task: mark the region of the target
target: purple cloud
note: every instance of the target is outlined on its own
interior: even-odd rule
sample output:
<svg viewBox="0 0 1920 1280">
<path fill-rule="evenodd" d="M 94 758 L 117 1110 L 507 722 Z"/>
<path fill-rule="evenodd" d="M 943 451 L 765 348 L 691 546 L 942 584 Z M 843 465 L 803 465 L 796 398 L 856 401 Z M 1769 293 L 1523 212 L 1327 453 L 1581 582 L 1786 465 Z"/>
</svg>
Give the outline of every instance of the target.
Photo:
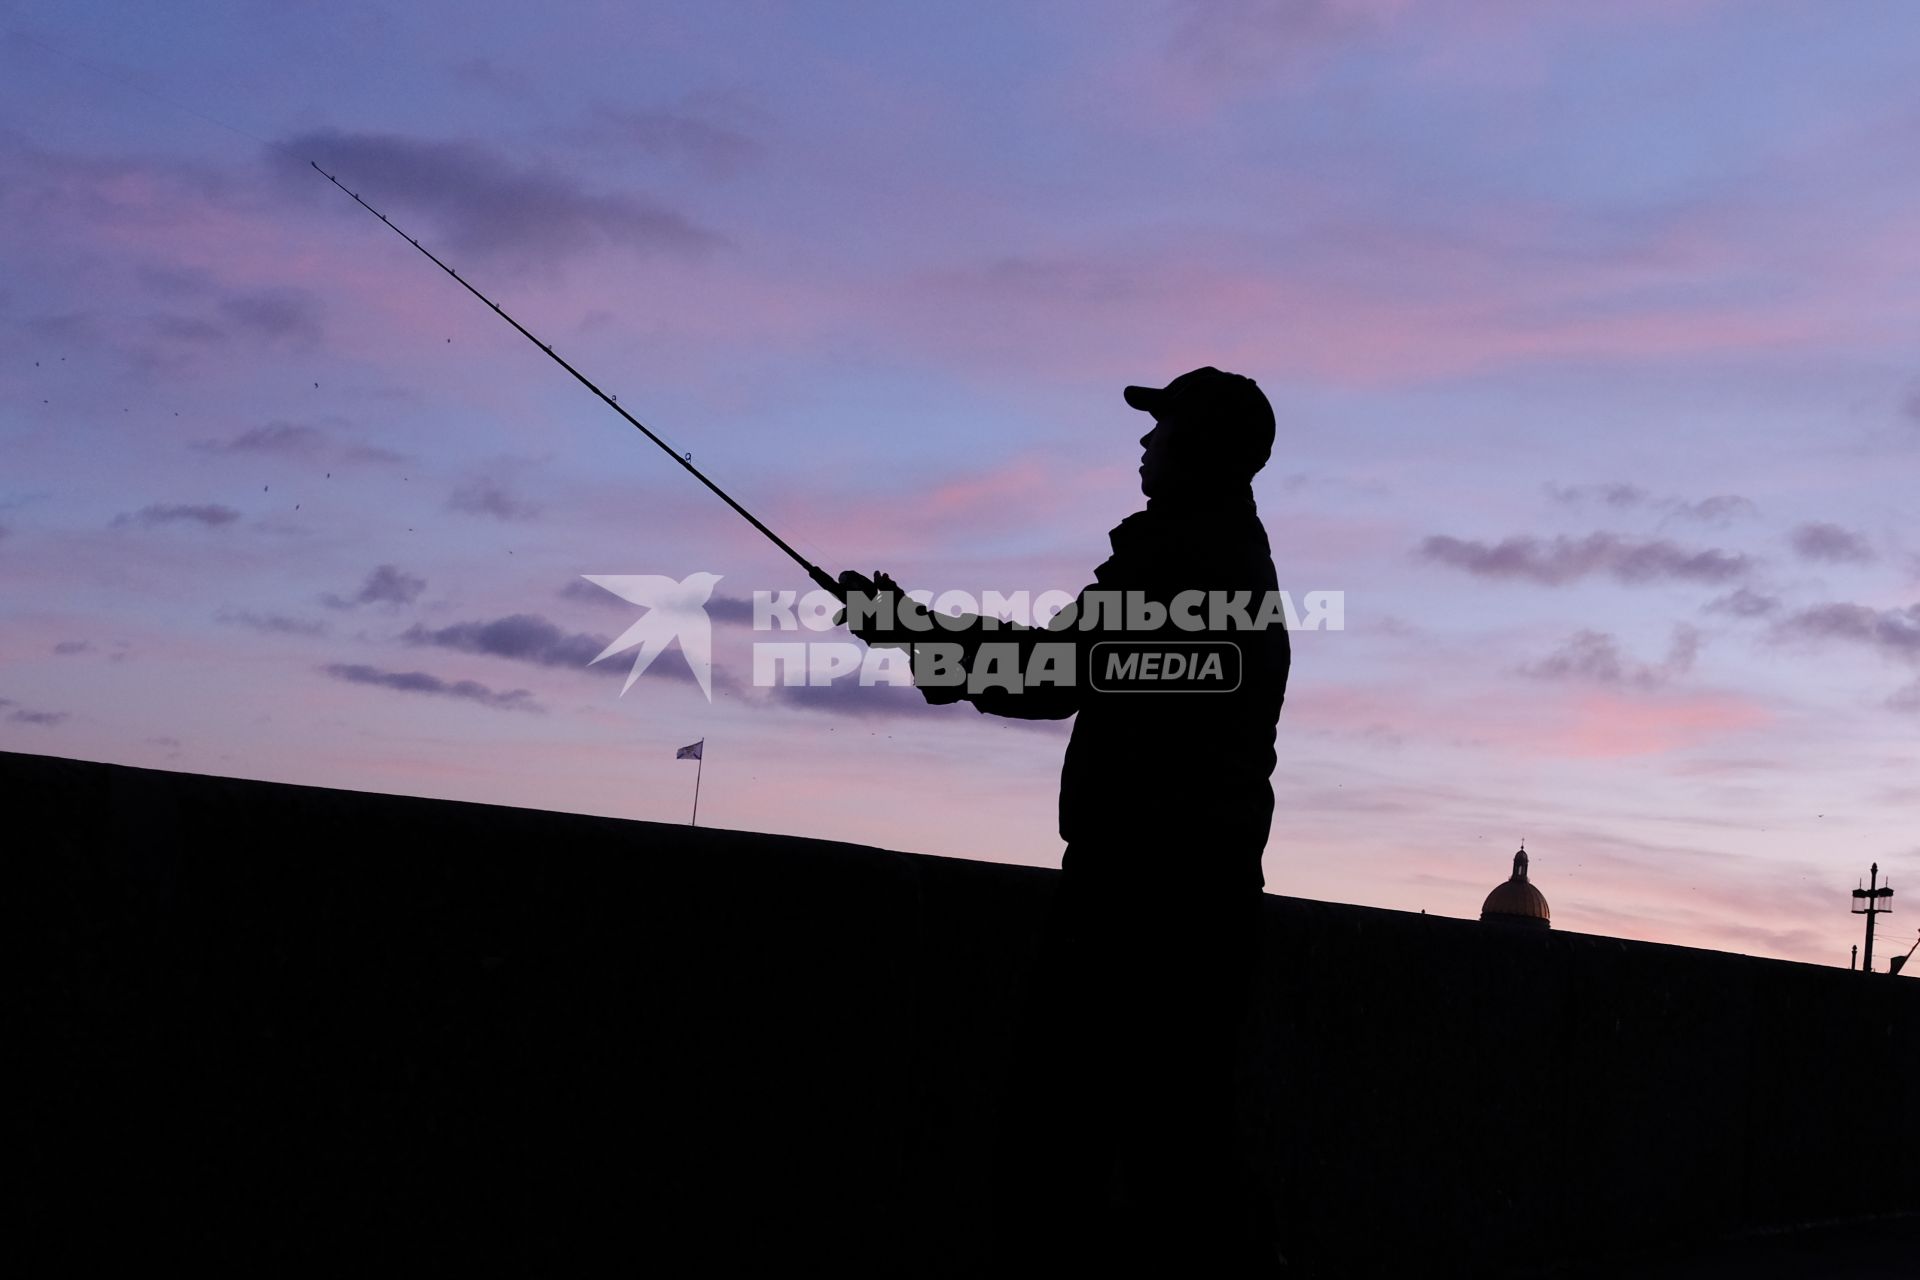
<svg viewBox="0 0 1920 1280">
<path fill-rule="evenodd" d="M 320 304 L 313 298 L 300 290 L 274 288 L 234 294 L 220 302 L 221 313 L 239 328 L 274 341 L 285 341 L 300 345 L 318 344 L 323 335 Z"/>
<path fill-rule="evenodd" d="M 449 496 L 448 505 L 451 509 L 477 515 L 482 515 L 505 521 L 533 520 L 539 513 L 538 508 L 512 496 L 499 486 L 488 482 L 473 482 L 457 489 Z"/>
<path fill-rule="evenodd" d="M 631 654 L 613 656 L 598 665 L 590 665 L 611 641 L 610 637 L 585 633 L 568 633 L 543 617 L 532 614 L 517 614 L 486 622 L 467 622 L 434 629 L 415 624 L 400 637 L 409 644 L 431 646 L 525 662 L 541 666 L 569 668 L 624 678 L 630 668 Z M 647 667 L 644 678 L 661 677 L 693 683 L 697 681 L 686 661 L 658 659 Z M 710 675 L 715 688 L 736 689 L 739 683 L 716 668 Z"/>
<path fill-rule="evenodd" d="M 91 346 L 99 339 L 99 328 L 94 312 L 75 310 L 32 317 L 24 321 L 24 327 L 34 336 L 49 344 Z"/>
<path fill-rule="evenodd" d="M 595 584 L 576 577 L 566 583 L 557 593 L 563 598 L 594 603 L 628 614 L 632 613 L 634 606 L 618 596 Z M 708 598 L 704 608 L 712 622 L 751 625 L 755 608 L 749 598 L 716 594 Z"/>
<path fill-rule="evenodd" d="M 1829 603 L 1800 610 L 1776 625 L 1775 636 L 1818 640 L 1829 639 L 1864 645 L 1889 658 L 1907 662 L 1920 661 L 1920 604 L 1885 610 L 1850 603 Z"/>
<path fill-rule="evenodd" d="M 916 688 L 862 684 L 857 679 L 843 678 L 824 685 L 776 686 L 769 692 L 773 702 L 790 707 L 858 719 L 918 718 L 954 714 L 949 707 L 929 704 Z M 1009 722 L 1025 724 L 1046 722 Z"/>
<path fill-rule="evenodd" d="M 312 460 L 330 456 L 336 465 L 352 463 L 393 464 L 404 460 L 404 455 L 379 446 L 335 444 L 327 431 L 312 425 L 277 419 L 258 426 L 248 428 L 227 439 L 207 439 L 194 442 L 188 447 L 199 452 L 224 455 Z"/>
<path fill-rule="evenodd" d="M 691 112 L 667 109 L 632 110 L 599 102 L 593 109 L 594 121 L 588 135 L 592 141 L 633 148 L 653 156 L 685 162 L 716 177 L 729 177 L 758 156 L 760 146 L 746 135 Z"/>
<path fill-rule="evenodd" d="M 1003 729 L 1061 735 L 1071 732 L 1069 720 L 1030 720 L 979 716 L 970 708 L 958 709 L 952 704 L 935 705 L 927 702 L 918 689 L 909 686 L 863 685 L 855 677 L 843 677 L 825 685 L 778 685 L 768 690 L 769 700 L 777 706 L 859 720 L 873 721 L 906 719 L 913 720 L 947 716 L 960 717 L 963 723 L 981 721 Z"/>
<path fill-rule="evenodd" d="M 40 711 L 27 708 L 10 698 L 0 697 L 0 709 L 15 708 L 8 714 L 7 719 L 12 722 L 50 727 L 69 718 L 69 713 Z"/>
<path fill-rule="evenodd" d="M 68 640 L 55 643 L 52 650 L 55 655 L 64 656 L 72 656 L 87 653 L 93 648 L 89 642 L 82 640 Z"/>
<path fill-rule="evenodd" d="M 1644 505 L 1652 499 L 1648 491 L 1635 485 L 1623 483 L 1610 483 L 1563 486 L 1550 483 L 1546 487 L 1550 497 L 1559 504 L 1571 506 L 1583 506 L 1593 500 L 1617 509 L 1633 509 Z"/>
<path fill-rule="evenodd" d="M 1862 563 L 1874 560 L 1876 555 L 1869 543 L 1861 536 L 1834 524 L 1817 522 L 1800 525 L 1791 534 L 1791 544 L 1796 553 L 1806 560 L 1828 563 Z"/>
<path fill-rule="evenodd" d="M 216 621 L 228 625 L 239 626 L 270 634 L 316 636 L 326 634 L 327 626 L 323 621 L 302 619 L 276 614 L 258 614 L 243 611 L 239 612 L 224 612 L 216 615 Z"/>
<path fill-rule="evenodd" d="M 323 336 L 319 303 L 303 291 L 281 288 L 237 292 L 220 300 L 217 306 L 218 321 L 208 316 L 168 311 L 157 313 L 147 323 L 152 335 L 166 340 L 205 346 L 227 341 L 236 332 L 274 342 L 285 342 L 304 348 L 318 344 Z"/>
<path fill-rule="evenodd" d="M 211 344 L 224 341 L 227 336 L 225 330 L 203 318 L 172 313 L 158 313 L 149 320 L 148 327 L 155 337 L 171 341 L 198 344 Z"/>
<path fill-rule="evenodd" d="M 557 593 L 562 598 L 593 603 L 625 611 L 631 611 L 633 606 L 627 601 L 597 585 L 580 578 L 574 578 L 565 583 Z"/>
<path fill-rule="evenodd" d="M 454 64 L 448 69 L 452 80 L 463 87 L 483 91 L 510 101 L 523 102 L 533 96 L 532 83 L 524 74 L 501 67 L 488 58 L 477 57 Z"/>
<path fill-rule="evenodd" d="M 524 259 L 549 263 L 569 253 L 607 242 L 646 252 L 700 253 L 721 246 L 723 238 L 680 215 L 635 195 L 593 193 L 556 171 L 517 165 L 499 153 L 473 143 L 427 141 L 386 134 L 326 131 L 297 135 L 271 148 L 271 159 L 291 183 L 297 181 L 303 199 L 310 198 L 313 160 L 386 213 L 421 212 L 433 220 L 453 251 L 470 254 L 512 253 Z"/>
<path fill-rule="evenodd" d="M 1168 11 L 1176 23 L 1164 49 L 1167 62 L 1176 75 L 1215 92 L 1227 87 L 1262 83 L 1295 74 L 1329 56 L 1331 49 L 1343 42 L 1376 33 L 1389 15 L 1385 9 L 1344 0 L 1180 0 Z"/>
<path fill-rule="evenodd" d="M 1734 517 L 1754 512 L 1756 508 L 1750 500 L 1736 494 L 1720 494 L 1694 500 L 1670 496 L 1658 496 L 1635 484 L 1613 482 L 1567 486 L 1549 483 L 1546 487 L 1549 497 L 1560 505 L 1579 508 L 1596 503 L 1617 510 L 1649 510 L 1669 519 L 1682 519 L 1715 526 L 1724 525 Z"/>
<path fill-rule="evenodd" d="M 1752 566 L 1747 556 L 1717 549 L 1687 549 L 1664 540 L 1634 542 L 1609 533 L 1593 533 L 1580 540 L 1559 536 L 1549 542 L 1529 536 L 1513 536 L 1494 544 L 1442 535 L 1426 537 L 1417 552 L 1423 559 L 1485 577 L 1517 579 L 1555 586 L 1601 574 L 1629 584 L 1668 580 L 1722 583 L 1743 576 Z"/>
<path fill-rule="evenodd" d="M 1753 514 L 1757 509 L 1754 503 L 1742 496 L 1731 494 L 1723 494 L 1692 501 L 1674 499 L 1666 511 L 1673 516 L 1715 526 L 1723 525 L 1736 516 Z"/>
<path fill-rule="evenodd" d="M 1676 628 L 1666 658 L 1658 663 L 1637 662 L 1624 656 L 1611 635 L 1587 629 L 1575 633 L 1560 648 L 1542 660 L 1520 667 L 1521 674 L 1535 679 L 1578 682 L 1645 689 L 1658 688 L 1691 671 L 1701 644 L 1700 634 L 1693 628 L 1683 625 Z"/>
<path fill-rule="evenodd" d="M 407 605 L 412 603 L 425 591 L 427 583 L 424 578 L 401 570 L 390 564 L 381 564 L 371 571 L 358 592 L 353 597 L 342 597 L 334 593 L 326 593 L 320 599 L 328 608 L 345 609 L 365 604 Z"/>
<path fill-rule="evenodd" d="M 322 673 L 346 682 L 405 692 L 460 699 L 497 709 L 525 711 L 539 713 L 545 710 L 533 700 L 532 692 L 525 689 L 497 692 L 473 680 L 447 681 L 425 672 L 396 672 L 381 670 L 365 664 L 335 664 L 320 667 Z"/>
<path fill-rule="evenodd" d="M 533 663 L 538 665 L 584 669 L 611 642 L 611 638 L 583 633 L 566 633 L 545 618 L 532 614 L 517 614 L 486 622 L 467 622 L 431 629 L 416 624 L 402 635 L 408 644 L 433 646 Z"/>
<path fill-rule="evenodd" d="M 249 428 L 229 439 L 221 441 L 205 440 L 196 442 L 189 447 L 199 451 L 215 453 L 310 457 L 319 451 L 326 441 L 325 434 L 316 427 L 282 421 L 274 421 L 261 426 Z"/>
<path fill-rule="evenodd" d="M 174 523 L 197 523 L 210 528 L 228 525 L 238 520 L 241 513 L 231 508 L 216 504 L 151 504 L 137 512 L 120 514 L 112 521 L 114 528 L 137 524 L 147 528 Z"/>
<path fill-rule="evenodd" d="M 1766 616 L 1776 612 L 1781 606 L 1781 602 L 1777 597 L 1758 593 L 1746 587 L 1741 587 L 1710 602 L 1704 608 L 1707 612 L 1728 614 L 1736 617 L 1751 618 Z"/>
</svg>

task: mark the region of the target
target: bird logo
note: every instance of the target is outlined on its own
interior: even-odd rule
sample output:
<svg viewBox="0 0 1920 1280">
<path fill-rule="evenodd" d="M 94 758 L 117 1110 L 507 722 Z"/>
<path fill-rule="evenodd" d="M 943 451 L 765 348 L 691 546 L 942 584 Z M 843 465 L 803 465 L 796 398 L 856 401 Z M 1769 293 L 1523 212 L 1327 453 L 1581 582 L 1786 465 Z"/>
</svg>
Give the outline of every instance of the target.
<svg viewBox="0 0 1920 1280">
<path fill-rule="evenodd" d="M 680 581 L 661 575 L 581 575 L 588 581 L 647 611 L 588 664 L 592 665 L 633 646 L 640 646 L 621 692 L 622 696 L 674 640 L 679 640 L 682 653 L 703 692 L 711 703 L 711 622 L 704 608 L 722 575 L 696 571 Z"/>
</svg>

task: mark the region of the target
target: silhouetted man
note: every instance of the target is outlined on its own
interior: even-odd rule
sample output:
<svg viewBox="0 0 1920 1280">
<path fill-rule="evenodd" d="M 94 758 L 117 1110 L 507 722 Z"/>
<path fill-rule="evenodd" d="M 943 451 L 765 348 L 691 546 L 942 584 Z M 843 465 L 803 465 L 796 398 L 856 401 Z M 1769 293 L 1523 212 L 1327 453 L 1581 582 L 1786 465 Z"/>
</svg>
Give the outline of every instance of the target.
<svg viewBox="0 0 1920 1280">
<path fill-rule="evenodd" d="M 1234 1048 L 1253 968 L 1263 852 L 1271 823 L 1275 733 L 1291 657 L 1277 613 L 1277 579 L 1249 483 L 1268 458 L 1275 433 L 1270 402 L 1251 379 L 1203 367 L 1159 388 L 1127 387 L 1126 403 L 1153 416 L 1139 471 L 1147 506 L 1111 531 L 1112 553 L 1074 604 L 1041 629 L 1013 628 L 990 619 L 933 619 L 900 597 L 891 578 L 845 574 L 855 633 L 877 645 L 912 645 L 916 682 L 930 702 L 970 701 L 983 712 L 1023 718 L 1078 717 L 1065 755 L 1059 801 L 1064 871 L 1020 1026 L 999 1151 L 998 1225 L 1005 1268 L 1056 1274 L 1096 1274 L 1089 1265 L 1173 1266 L 1167 1274 L 1254 1274 L 1265 1244 L 1234 1136 Z M 879 619 L 864 619 L 859 606 L 878 600 Z"/>
</svg>

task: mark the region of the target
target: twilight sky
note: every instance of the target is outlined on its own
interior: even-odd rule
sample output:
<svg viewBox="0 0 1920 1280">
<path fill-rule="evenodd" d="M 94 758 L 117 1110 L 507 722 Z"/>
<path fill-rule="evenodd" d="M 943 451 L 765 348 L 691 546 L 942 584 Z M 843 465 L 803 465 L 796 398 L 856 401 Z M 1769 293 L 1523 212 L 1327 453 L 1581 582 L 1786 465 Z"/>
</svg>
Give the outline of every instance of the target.
<svg viewBox="0 0 1920 1280">
<path fill-rule="evenodd" d="M 1296 634 L 1266 874 L 1272 892 L 1471 917 L 1524 836 L 1558 927 L 1843 965 L 1856 932 L 1845 895 L 1876 858 L 1899 889 L 1920 861 L 1920 539 L 1909 516 L 1920 449 L 1920 84 L 1920 8 L 1899 1 L 1091 0 L 1081 3 L 87 4 L 0 4 L 0 748 L 172 769 L 684 821 L 695 770 L 674 748 L 707 738 L 702 823 L 1050 865 L 1061 726 L 1006 725 L 893 688 L 798 695 L 752 688 L 745 599 L 807 584 L 774 550 L 503 324 L 306 167 L 316 158 L 451 262 L 828 569 L 886 567 L 910 587 L 1076 591 L 1137 498 L 1139 418 L 1118 393 L 1208 362 L 1258 377 L 1282 421 L 1274 461 L 1255 485 L 1284 588 L 1346 592 L 1346 631 Z M 578 575 L 720 573 L 712 705 L 672 652 L 621 698 L 625 661 L 581 665 L 638 614 Z"/>
</svg>

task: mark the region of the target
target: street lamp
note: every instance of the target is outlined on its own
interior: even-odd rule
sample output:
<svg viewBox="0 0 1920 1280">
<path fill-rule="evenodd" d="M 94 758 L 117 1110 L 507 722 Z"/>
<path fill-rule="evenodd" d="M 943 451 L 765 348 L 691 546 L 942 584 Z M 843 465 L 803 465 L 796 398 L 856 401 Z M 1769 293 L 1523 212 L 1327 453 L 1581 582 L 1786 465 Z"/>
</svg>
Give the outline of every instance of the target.
<svg viewBox="0 0 1920 1280">
<path fill-rule="evenodd" d="M 1868 887 L 1857 887 L 1852 893 L 1853 902 L 1852 913 L 1866 915 L 1865 947 L 1862 972 L 1872 972 L 1872 954 L 1875 920 L 1878 914 L 1890 912 L 1893 890 L 1890 885 L 1877 884 L 1878 865 L 1876 861 L 1871 867 Z"/>
</svg>

